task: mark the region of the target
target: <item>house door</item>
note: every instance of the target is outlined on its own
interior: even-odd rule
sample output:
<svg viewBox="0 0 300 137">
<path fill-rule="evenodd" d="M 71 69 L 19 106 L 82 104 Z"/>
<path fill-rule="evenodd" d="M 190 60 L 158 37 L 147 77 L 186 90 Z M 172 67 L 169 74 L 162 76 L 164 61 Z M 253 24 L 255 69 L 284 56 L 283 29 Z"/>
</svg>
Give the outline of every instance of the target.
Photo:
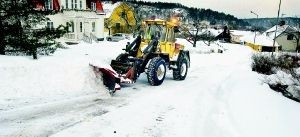
<svg viewBox="0 0 300 137">
<path fill-rule="evenodd" d="M 89 26 L 91 26 L 89 22 L 85 21 L 84 23 L 83 32 L 85 34 L 89 34 L 91 31 L 91 27 Z"/>
</svg>

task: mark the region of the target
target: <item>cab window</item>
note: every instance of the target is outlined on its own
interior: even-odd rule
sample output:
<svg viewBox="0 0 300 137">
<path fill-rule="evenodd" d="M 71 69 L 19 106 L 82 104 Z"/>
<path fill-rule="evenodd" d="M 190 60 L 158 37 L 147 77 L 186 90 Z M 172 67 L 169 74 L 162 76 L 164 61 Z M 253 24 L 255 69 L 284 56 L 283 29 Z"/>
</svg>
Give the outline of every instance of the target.
<svg viewBox="0 0 300 137">
<path fill-rule="evenodd" d="M 144 35 L 144 39 L 151 39 L 155 37 L 161 40 L 161 39 L 165 39 L 165 34 L 164 36 L 162 32 L 166 31 L 165 30 L 165 27 L 162 25 L 154 24 L 150 24 L 146 29 L 146 34 Z"/>
<path fill-rule="evenodd" d="M 174 33 L 173 28 L 170 28 L 168 31 L 168 36 L 167 41 L 170 42 L 174 42 L 175 37 L 174 39 Z"/>
<path fill-rule="evenodd" d="M 166 37 L 166 27 L 163 27 L 163 31 L 162 29 L 161 34 L 160 41 L 165 41 Z"/>
</svg>

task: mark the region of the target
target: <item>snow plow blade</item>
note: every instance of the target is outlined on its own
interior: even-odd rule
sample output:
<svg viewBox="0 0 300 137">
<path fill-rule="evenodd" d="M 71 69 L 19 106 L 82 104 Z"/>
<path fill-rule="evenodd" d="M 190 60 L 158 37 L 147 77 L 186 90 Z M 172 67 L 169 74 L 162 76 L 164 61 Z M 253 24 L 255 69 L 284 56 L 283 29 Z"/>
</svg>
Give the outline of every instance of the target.
<svg viewBox="0 0 300 137">
<path fill-rule="evenodd" d="M 103 83 L 108 89 L 110 94 L 112 95 L 117 91 L 121 89 L 121 83 L 132 83 L 134 82 L 130 79 L 126 78 L 120 74 L 117 73 L 117 72 L 110 68 L 106 68 L 97 66 L 90 64 L 96 76 L 96 78 L 101 78 L 103 82 Z"/>
</svg>

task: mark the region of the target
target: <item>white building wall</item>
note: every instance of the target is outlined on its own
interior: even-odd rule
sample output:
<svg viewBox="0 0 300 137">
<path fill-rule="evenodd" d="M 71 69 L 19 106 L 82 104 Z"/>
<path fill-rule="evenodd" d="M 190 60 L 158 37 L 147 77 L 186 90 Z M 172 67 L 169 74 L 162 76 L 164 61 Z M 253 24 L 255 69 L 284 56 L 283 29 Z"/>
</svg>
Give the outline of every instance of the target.
<svg viewBox="0 0 300 137">
<path fill-rule="evenodd" d="M 100 39 L 103 38 L 104 38 L 104 19 L 105 15 L 98 15 L 98 19 L 96 21 L 96 32 L 95 36 Z"/>
<path fill-rule="evenodd" d="M 104 38 L 104 16 L 106 15 L 97 14 L 96 12 L 92 11 L 86 11 L 64 10 L 60 13 L 58 13 L 54 15 L 50 15 L 48 16 L 51 21 L 49 22 L 53 22 L 53 27 L 56 28 L 60 25 L 62 24 L 62 25 L 66 26 L 67 22 L 74 22 L 74 32 L 70 32 L 65 35 L 64 38 L 66 42 L 78 43 L 79 41 L 83 39 L 84 35 L 91 37 L 91 34 L 95 36 L 98 40 L 103 40 Z M 82 1 L 82 10 L 86 10 L 86 0 L 77 0 L 77 9 L 80 9 L 80 1 Z M 61 9 L 66 9 L 66 2 L 67 0 L 62 0 L 58 1 L 60 2 Z M 75 0 L 73 0 L 68 0 L 68 5 L 68 9 L 71 9 L 72 7 L 71 5 L 73 1 L 73 3 L 74 4 Z M 92 22 L 95 22 L 95 32 L 92 32 Z M 82 22 L 82 32 L 80 32 L 80 22 Z M 76 7 L 73 4 L 74 9 Z"/>
<path fill-rule="evenodd" d="M 280 35 L 280 36 L 276 38 L 276 42 L 278 42 L 278 44 L 282 46 L 282 50 L 285 51 L 296 51 L 297 43 L 296 45 L 296 40 L 287 40 L 287 34 L 284 34 Z"/>
<path fill-rule="evenodd" d="M 53 21 L 53 27 L 56 28 L 60 26 L 58 25 L 62 25 L 60 24 L 65 25 L 66 25 L 66 23 L 62 15 L 63 14 L 54 14 L 56 15 L 51 15 L 47 16 L 51 21 L 52 23 Z"/>
</svg>

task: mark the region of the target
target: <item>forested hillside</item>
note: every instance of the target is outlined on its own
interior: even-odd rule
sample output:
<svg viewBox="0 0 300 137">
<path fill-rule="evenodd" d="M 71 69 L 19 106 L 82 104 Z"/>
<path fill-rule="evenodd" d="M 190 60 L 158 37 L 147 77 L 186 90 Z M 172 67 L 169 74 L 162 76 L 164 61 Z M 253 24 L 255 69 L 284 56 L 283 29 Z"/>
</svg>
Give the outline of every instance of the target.
<svg viewBox="0 0 300 137">
<path fill-rule="evenodd" d="M 276 24 L 277 20 L 277 18 L 257 18 L 259 19 L 254 18 L 252 19 L 244 19 L 244 21 L 248 22 L 250 25 L 255 26 L 260 26 L 261 31 L 262 30 L 265 30 L 269 28 L 270 28 Z M 283 20 L 287 23 L 286 24 L 290 25 L 294 27 L 299 27 L 300 25 L 300 18 L 294 17 L 288 17 L 284 18 L 280 18 L 279 21 Z"/>
<path fill-rule="evenodd" d="M 232 28 L 238 28 L 242 27 L 242 28 L 249 25 L 248 23 L 242 20 L 237 18 L 232 15 L 226 14 L 222 12 L 214 11 L 210 9 L 204 9 L 189 7 L 183 5 L 178 3 L 174 3 L 154 2 L 150 2 L 131 0 L 127 0 L 126 2 L 133 7 L 137 14 L 138 18 L 142 19 L 149 18 L 153 16 L 156 16 L 157 18 L 168 19 L 172 16 L 176 15 L 182 17 L 184 23 L 191 23 L 191 19 L 192 21 L 195 18 L 205 21 L 209 21 L 211 25 L 219 24 L 222 25 L 227 25 L 231 27 Z M 121 1 L 123 0 L 116 0 L 116 2 Z M 192 12 L 194 16 L 190 16 Z M 106 1 L 110 1 L 108 0 L 103 0 Z"/>
</svg>

